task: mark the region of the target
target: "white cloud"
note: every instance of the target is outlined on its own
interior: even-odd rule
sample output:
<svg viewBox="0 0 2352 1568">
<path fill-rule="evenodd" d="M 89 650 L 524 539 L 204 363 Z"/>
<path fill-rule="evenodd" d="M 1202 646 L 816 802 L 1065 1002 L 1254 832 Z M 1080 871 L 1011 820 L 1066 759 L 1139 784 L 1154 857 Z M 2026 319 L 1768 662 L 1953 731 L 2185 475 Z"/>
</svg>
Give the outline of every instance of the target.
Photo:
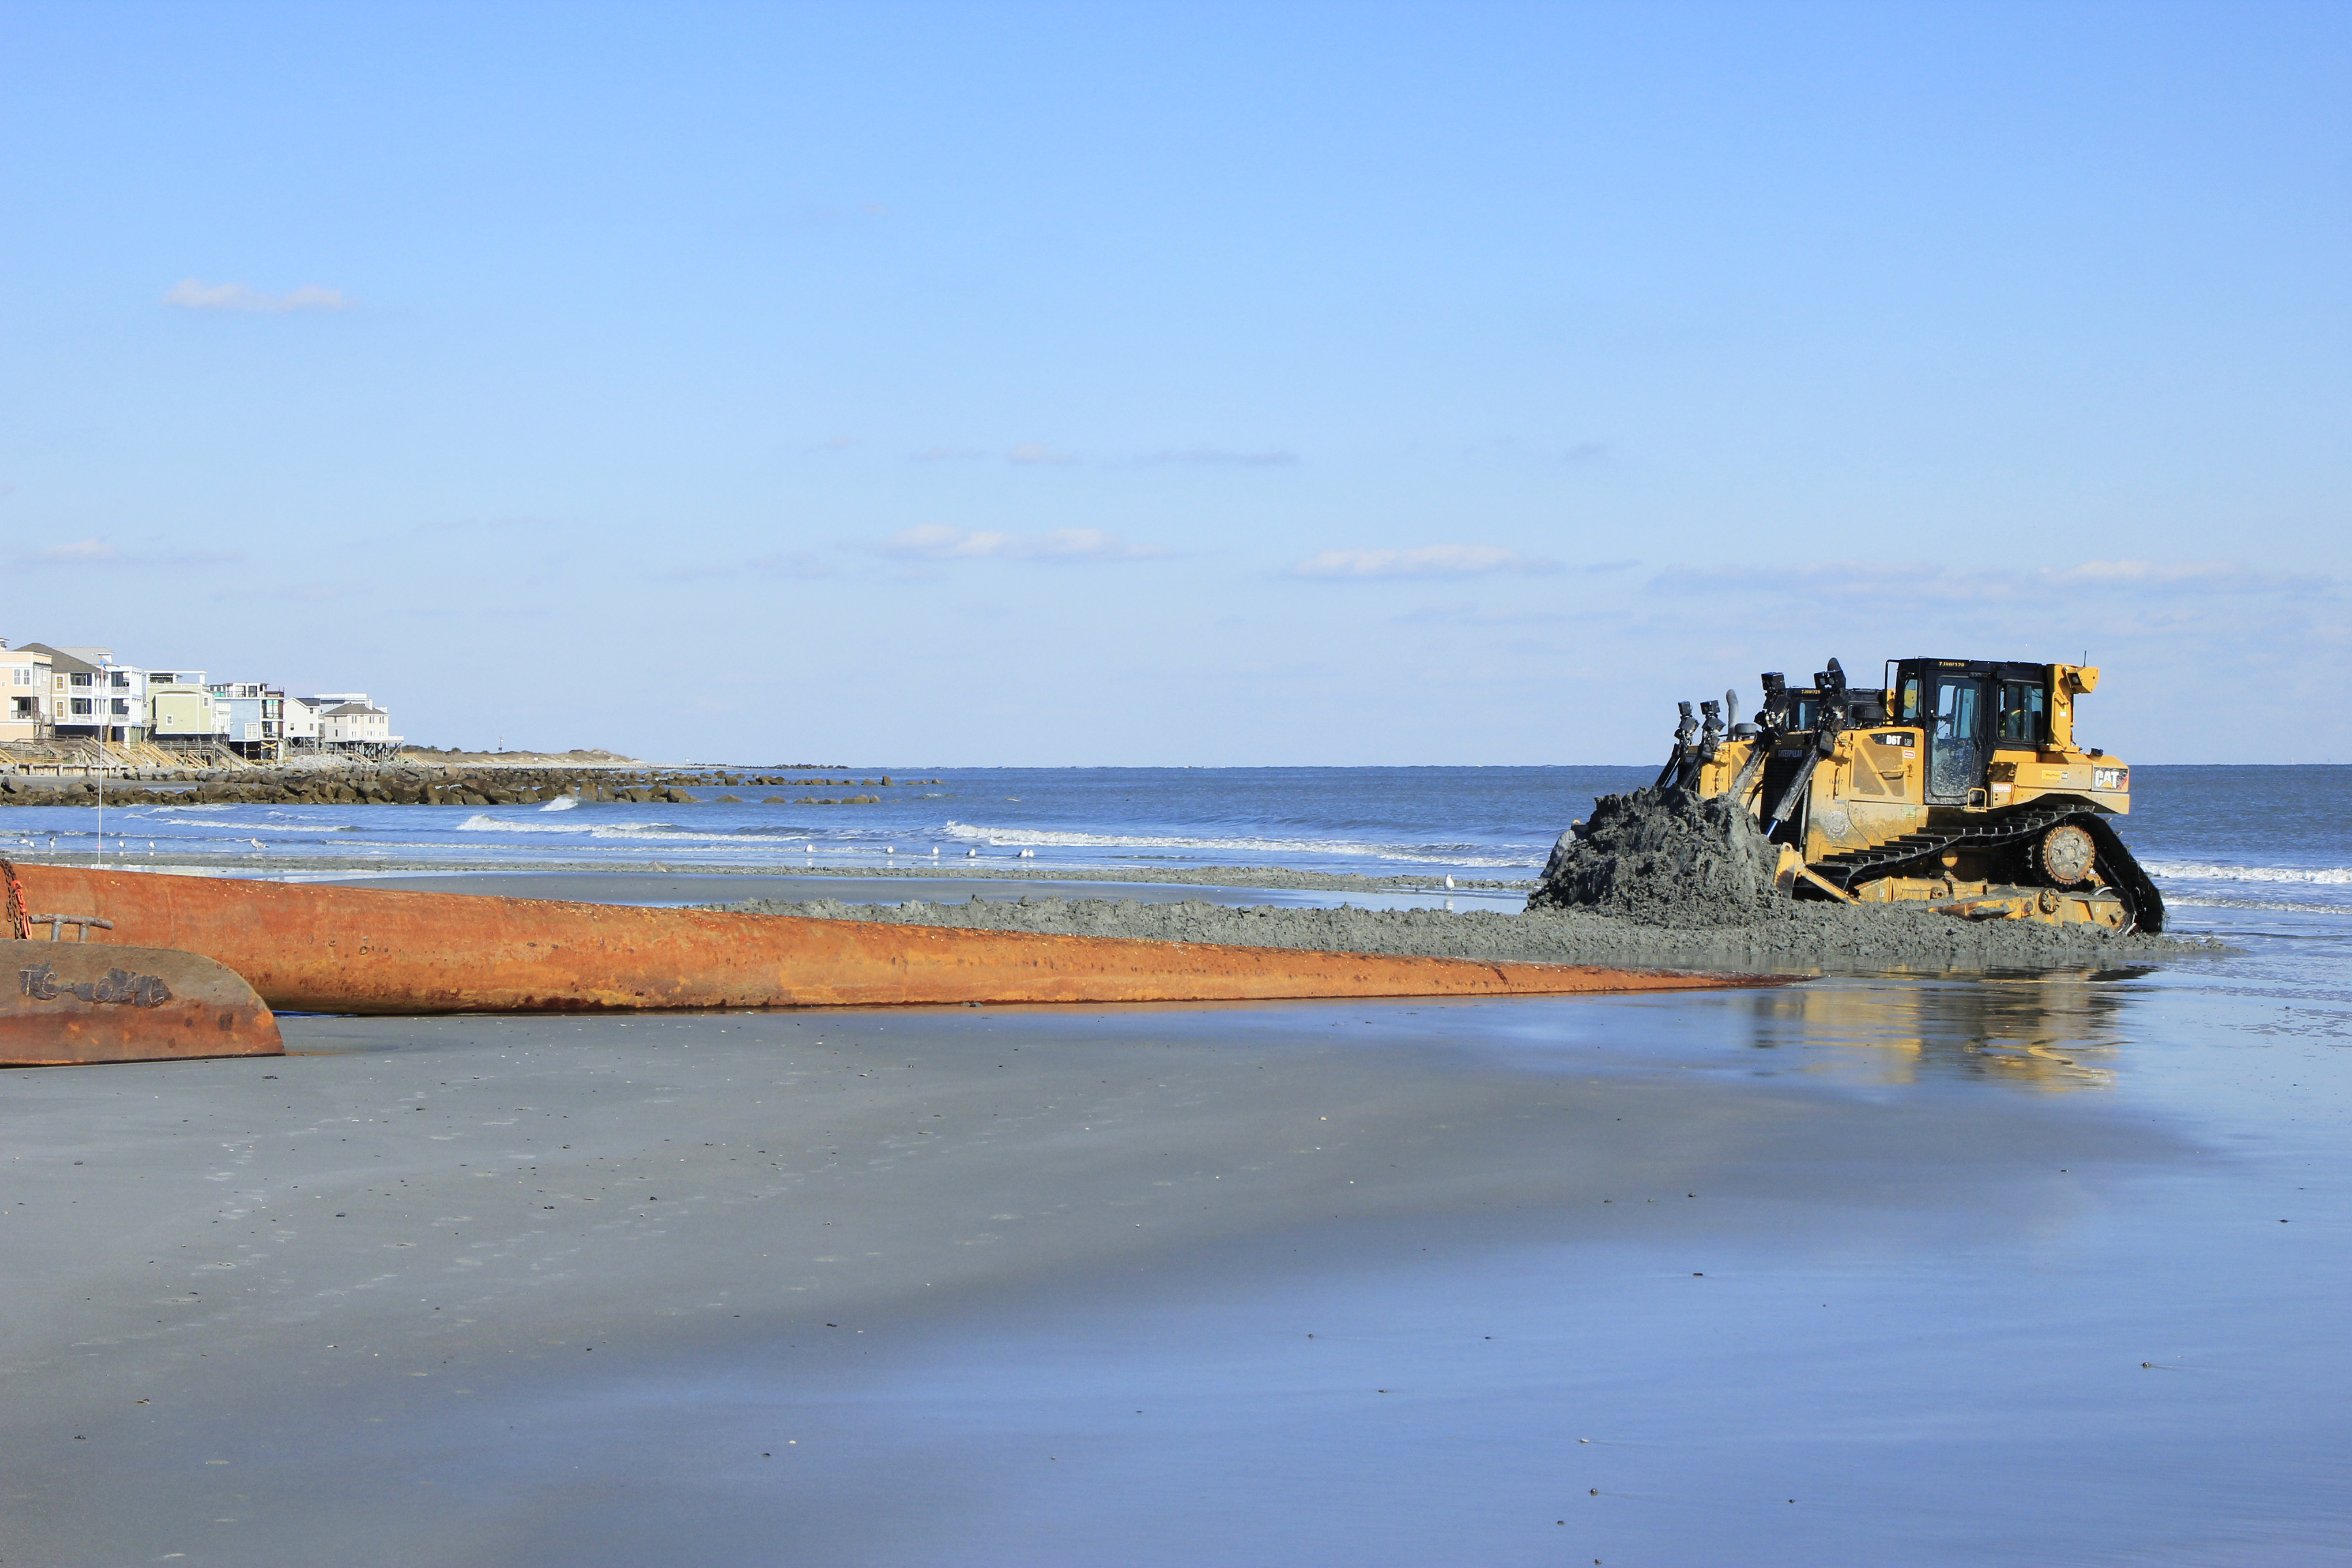
<svg viewBox="0 0 2352 1568">
<path fill-rule="evenodd" d="M 58 542 L 22 551 L 15 557 L 14 563 L 25 568 L 96 566 L 131 570 L 155 566 L 204 566 L 236 563 L 243 559 L 241 553 L 233 552 L 155 552 L 152 540 L 148 548 L 128 553 L 107 541 L 92 538 L 78 541 Z"/>
<path fill-rule="evenodd" d="M 93 538 L 78 542 L 48 545 L 32 552 L 29 559 L 37 563 L 68 563 L 120 560 L 120 552 L 110 543 Z"/>
<path fill-rule="evenodd" d="M 1477 626 L 1502 626 L 1573 622 L 1581 625 L 1591 625 L 1593 612 L 1583 608 L 1555 610 L 1507 606 L 1484 606 L 1465 603 L 1426 606 L 1390 617 L 1394 625 L 1446 624 Z"/>
<path fill-rule="evenodd" d="M 2119 560 L 2085 562 L 2072 566 L 1964 571 L 1922 563 L 1816 562 L 1783 567 L 1743 566 L 1668 569 L 1651 580 L 1650 589 L 1665 593 L 1776 591 L 1831 598 L 1849 595 L 1894 595 L 1913 601 L 1967 604 L 2071 601 L 2091 596 L 2123 595 L 2138 598 L 2262 595 L 2305 595 L 2329 592 L 2336 584 L 2326 575 L 2260 570 L 2226 561 L 2178 563 Z"/>
<path fill-rule="evenodd" d="M 1017 464 L 1033 465 L 1062 465 L 1076 461 L 1073 458 L 1057 452 L 1042 444 L 1030 443 L 1015 446 L 1005 454 L 1007 460 Z"/>
<path fill-rule="evenodd" d="M 2196 702 L 2255 712 L 2287 692 L 2333 712 L 2324 673 L 2340 665 L 2336 650 L 2352 641 L 2352 613 L 2343 579 L 2222 561 L 2108 560 L 1966 570 L 1924 563 L 1843 562 L 1674 569 L 1658 573 L 1638 602 L 1656 626 L 1643 640 L 1657 647 L 1715 645 L 1731 668 L 1813 670 L 1823 654 L 1841 653 L 1850 672 L 1876 672 L 1881 657 L 1928 654 L 2044 662 L 2079 659 L 2105 668 L 2114 679 L 2098 696 L 2103 715 L 2112 700 L 2121 719 L 2115 747 L 2147 758 L 2179 760 L 2210 741 L 2186 736 L 2164 693 L 2199 693 Z M 2280 755 L 2325 753 L 2305 744 L 2311 724 L 2284 727 L 2269 719 L 2244 728 L 2270 732 Z"/>
<path fill-rule="evenodd" d="M 1528 555 L 1508 548 L 1485 544 L 1443 544 L 1403 549 L 1325 551 L 1295 563 L 1289 570 L 1293 576 L 1334 580 L 1453 577 L 1494 574 L 1540 574 L 1559 571 L 1559 562 Z"/>
<path fill-rule="evenodd" d="M 879 547 L 883 553 L 904 558 L 940 561 L 982 559 L 1057 562 L 1118 562 L 1162 558 L 1172 552 L 1161 546 L 1130 542 L 1096 529 L 1061 529 L 1030 536 L 989 531 L 970 531 L 937 524 L 924 524 L 895 533 Z"/>
<path fill-rule="evenodd" d="M 347 585 L 337 584 L 305 583 L 239 588 L 215 593 L 210 596 L 215 603 L 236 603 L 257 602 L 281 604 L 292 602 L 322 603 L 349 597 L 351 591 Z"/>
<path fill-rule="evenodd" d="M 1214 466 L 1279 466 L 1294 464 L 1298 460 L 1294 453 L 1282 449 L 1236 450 L 1206 447 L 1194 447 L 1191 448 L 1164 450 L 1148 455 L 1138 461 L 1157 464 L 1166 463 Z"/>
<path fill-rule="evenodd" d="M 772 577 L 814 579 L 839 575 L 838 568 L 819 557 L 806 552 L 771 552 L 736 563 L 681 567 L 663 574 L 667 579 L 683 581 L 723 577 L 733 578 L 751 573 Z"/>
<path fill-rule="evenodd" d="M 207 284 L 190 277 L 173 286 L 164 296 L 164 302 L 187 309 L 267 313 L 306 311 L 338 311 L 352 308 L 353 302 L 341 290 L 309 284 L 278 295 L 268 295 L 239 283 Z"/>
</svg>

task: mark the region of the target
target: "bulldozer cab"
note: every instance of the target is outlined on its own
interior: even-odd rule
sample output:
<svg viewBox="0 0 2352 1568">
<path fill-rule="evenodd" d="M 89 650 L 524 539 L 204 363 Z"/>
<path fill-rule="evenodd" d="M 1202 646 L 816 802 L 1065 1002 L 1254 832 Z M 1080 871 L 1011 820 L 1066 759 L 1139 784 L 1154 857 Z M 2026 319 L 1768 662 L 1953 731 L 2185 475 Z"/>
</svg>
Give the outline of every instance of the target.
<svg viewBox="0 0 2352 1568">
<path fill-rule="evenodd" d="M 2049 667 L 2019 663 L 1918 658 L 1895 662 L 1890 688 L 1895 694 L 1894 722 L 1919 727 L 1926 749 L 1925 799 L 1930 805 L 1980 806 L 1989 803 L 1988 769 L 1995 746 L 2036 749 L 2045 742 L 2048 731 Z"/>
</svg>

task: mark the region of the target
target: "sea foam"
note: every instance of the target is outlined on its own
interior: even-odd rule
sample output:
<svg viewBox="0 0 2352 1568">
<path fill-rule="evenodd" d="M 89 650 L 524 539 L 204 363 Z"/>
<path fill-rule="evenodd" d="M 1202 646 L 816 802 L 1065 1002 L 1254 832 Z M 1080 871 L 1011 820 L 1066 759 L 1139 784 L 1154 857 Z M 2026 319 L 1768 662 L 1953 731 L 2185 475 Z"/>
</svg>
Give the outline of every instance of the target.
<svg viewBox="0 0 2352 1568">
<path fill-rule="evenodd" d="M 941 829 L 948 838 L 998 847 L 1031 846 L 1114 848 L 1121 847 L 1198 849 L 1265 855 L 1318 854 L 1459 865 L 1514 868 L 1539 866 L 1542 856 L 1531 846 L 1525 856 L 1498 858 L 1468 854 L 1469 845 L 1381 844 L 1343 839 L 1295 839 L 1247 837 L 1173 837 L 1089 834 L 1037 829 L 984 827 L 950 821 Z"/>
<path fill-rule="evenodd" d="M 2214 881 L 2242 881 L 2335 885 L 2352 884 L 2352 868 L 2305 868 L 2227 865 L 2209 862 L 2154 860 L 2143 862 L 2144 868 L 2156 878 Z"/>
</svg>

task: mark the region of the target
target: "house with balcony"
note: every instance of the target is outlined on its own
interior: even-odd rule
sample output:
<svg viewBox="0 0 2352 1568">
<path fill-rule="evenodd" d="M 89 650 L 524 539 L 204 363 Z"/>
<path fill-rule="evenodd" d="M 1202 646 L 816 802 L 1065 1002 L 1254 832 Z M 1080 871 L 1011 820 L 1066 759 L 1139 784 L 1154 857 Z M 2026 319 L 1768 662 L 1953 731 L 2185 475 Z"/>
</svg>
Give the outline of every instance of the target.
<svg viewBox="0 0 2352 1568">
<path fill-rule="evenodd" d="M 68 647 L 28 642 L 24 650 L 48 655 L 51 664 L 48 721 L 55 737 L 61 740 L 96 740 L 110 743 L 137 744 L 146 739 L 148 670 L 119 661 L 110 648 L 91 647 Z"/>
<path fill-rule="evenodd" d="M 381 755 L 395 751 L 404 737 L 390 732 L 388 712 L 370 702 L 363 692 L 315 695 L 310 700 L 320 705 L 320 748 Z"/>
<path fill-rule="evenodd" d="M 11 648 L 0 639 L 0 742 L 38 742 L 50 738 L 48 716 L 53 677 L 52 655 L 33 647 Z"/>
<path fill-rule="evenodd" d="M 284 746 L 289 752 L 314 752 L 319 749 L 322 728 L 320 715 L 324 708 L 337 705 L 317 697 L 289 696 L 284 699 L 282 727 Z"/>
<path fill-rule="evenodd" d="M 214 697 L 216 719 L 223 723 L 226 742 L 238 754 L 251 761 L 278 761 L 284 756 L 286 697 L 282 690 L 258 683 L 208 683 L 205 689 Z"/>
<path fill-rule="evenodd" d="M 149 738 L 152 743 L 167 750 L 191 750 L 226 745 L 226 719 L 205 680 L 203 669 L 172 668 L 148 671 Z"/>
</svg>

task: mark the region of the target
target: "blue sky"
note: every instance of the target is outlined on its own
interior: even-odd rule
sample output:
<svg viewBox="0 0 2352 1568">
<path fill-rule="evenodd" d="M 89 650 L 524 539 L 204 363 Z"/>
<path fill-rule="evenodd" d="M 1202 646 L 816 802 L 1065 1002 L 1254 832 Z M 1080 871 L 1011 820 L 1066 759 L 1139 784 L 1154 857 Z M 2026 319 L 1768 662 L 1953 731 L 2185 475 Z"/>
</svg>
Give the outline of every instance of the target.
<svg viewBox="0 0 2352 1568">
<path fill-rule="evenodd" d="M 379 696 L 415 741 L 875 763 L 1624 763 L 1662 751 L 1676 699 L 1907 654 L 2095 660 L 2106 670 L 2085 737 L 2137 761 L 2352 761 L 2352 11 L 2331 5 L 0 5 L 0 637 L 110 645 L 134 661 Z"/>
</svg>

